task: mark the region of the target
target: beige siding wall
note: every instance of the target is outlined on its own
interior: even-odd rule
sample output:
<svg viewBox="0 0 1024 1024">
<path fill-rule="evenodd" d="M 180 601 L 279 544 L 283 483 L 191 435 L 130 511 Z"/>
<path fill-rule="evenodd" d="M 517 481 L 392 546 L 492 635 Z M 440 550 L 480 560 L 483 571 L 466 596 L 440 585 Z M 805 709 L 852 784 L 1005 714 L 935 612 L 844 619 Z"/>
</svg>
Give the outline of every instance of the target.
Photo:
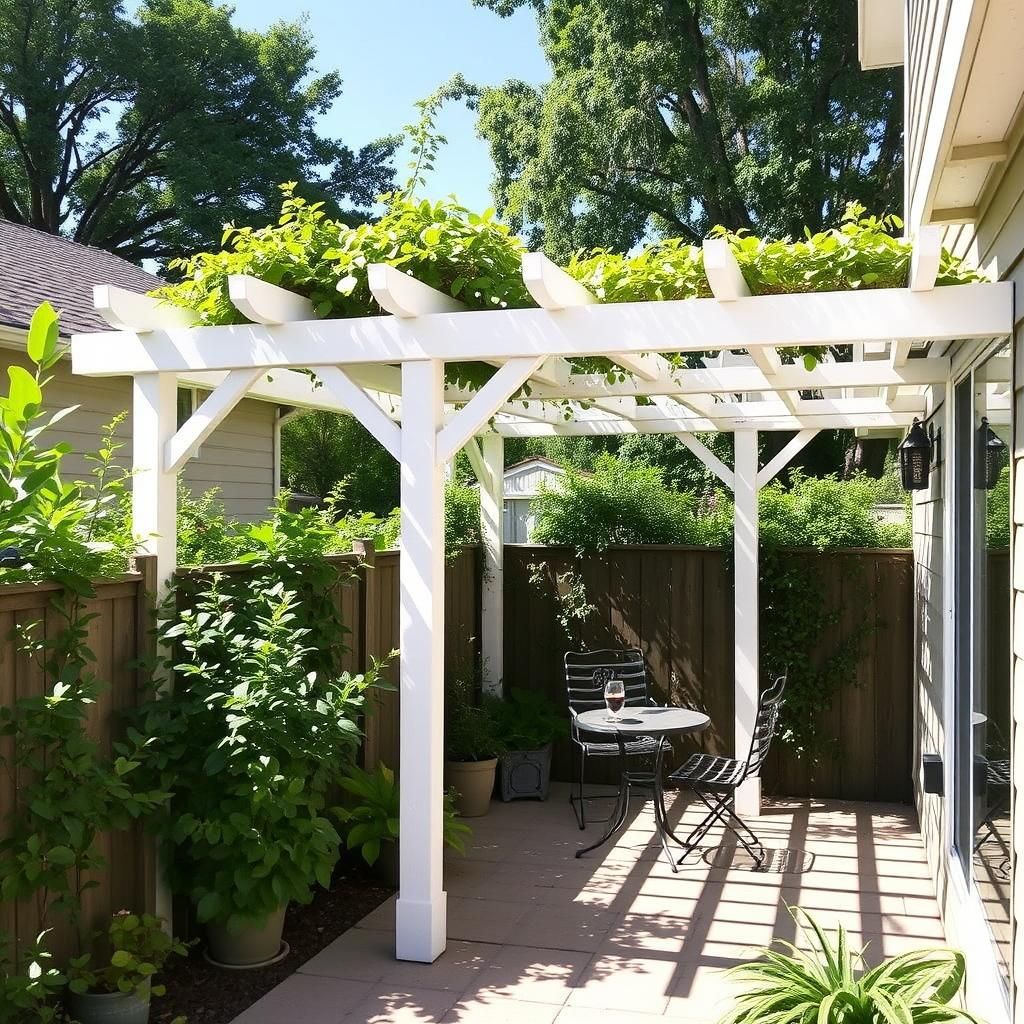
<svg viewBox="0 0 1024 1024">
<path fill-rule="evenodd" d="M 943 513 L 943 490 L 950 465 L 942 466 L 942 485 L 916 499 L 914 517 L 917 606 L 917 675 L 920 686 L 916 736 L 917 753 L 932 752 L 948 755 L 943 720 L 945 681 L 943 661 L 946 628 L 943 597 L 943 572 L 952 573 L 952 566 L 943 565 L 943 531 L 951 528 L 951 509 Z M 994 279 L 1015 281 L 1018 295 L 1024 282 L 1024 147 L 1011 154 L 997 186 L 989 196 L 977 223 L 953 226 L 946 230 L 946 243 L 955 253 L 966 256 Z M 1024 390 L 1024 303 L 1017 302 L 1014 357 L 1015 404 L 1014 409 L 1015 450 L 1012 517 L 1015 524 L 1013 545 L 1015 595 L 1013 613 L 1014 658 L 1013 727 L 1024 721 L 1024 553 L 1024 485 L 1020 471 L 1024 466 Z M 944 799 L 923 795 L 918 778 L 917 801 L 924 835 L 951 942 L 970 945 L 970 936 L 975 934 L 966 914 L 962 887 L 949 874 L 947 814 L 952 814 L 952 795 Z M 980 991 L 976 980 L 971 999 L 974 1008 L 992 1019 L 998 1019 L 999 1001 L 991 991 Z M 1014 941 L 1014 978 L 1024 980 L 1024 950 Z M 1015 799 L 1015 850 L 1024 849 L 1024 829 Z M 1017 791 L 1024 776 L 1024 754 L 1015 742 Z M 1014 995 L 1018 1019 L 1024 1020 L 1024 1003 L 1017 983 Z M 1015 895 L 1015 918 L 1018 925 L 1024 914 L 1024 897 Z M 932 391 L 939 422 L 945 419 L 941 393 Z M 935 7 L 921 0 L 913 0 L 910 7 Z"/>
<path fill-rule="evenodd" d="M 263 518 L 274 497 L 274 424 L 276 407 L 269 403 L 243 399 L 183 469 L 183 479 L 195 494 L 217 486 L 230 518 L 247 521 Z M 75 450 L 64 461 L 66 479 L 78 479 L 89 475 L 91 466 L 83 455 L 98 449 L 103 427 L 119 413 L 126 411 L 130 413 L 116 435 L 126 445 L 118 455 L 123 465 L 131 466 L 131 384 L 129 378 L 86 378 L 73 376 L 66 360 L 55 369 L 54 378 L 47 390 L 47 406 L 54 411 L 75 405 L 80 407 L 54 427 L 55 440 L 66 440 Z M 17 363 L 29 367 L 28 360 L 15 350 L 5 350 L 5 364 Z"/>
</svg>

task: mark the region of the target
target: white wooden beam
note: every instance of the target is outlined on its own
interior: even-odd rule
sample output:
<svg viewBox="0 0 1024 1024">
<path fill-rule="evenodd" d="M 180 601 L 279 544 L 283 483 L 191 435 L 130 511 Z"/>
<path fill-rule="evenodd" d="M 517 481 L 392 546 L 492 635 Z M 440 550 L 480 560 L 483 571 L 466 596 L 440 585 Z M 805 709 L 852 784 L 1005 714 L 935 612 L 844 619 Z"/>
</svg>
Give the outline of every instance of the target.
<svg viewBox="0 0 1024 1024">
<path fill-rule="evenodd" d="M 168 327 L 187 327 L 198 323 L 198 315 L 192 311 L 175 306 L 165 300 L 144 294 L 130 291 L 116 286 L 96 285 L 93 289 L 93 305 L 97 313 L 114 329 L 143 333 Z"/>
<path fill-rule="evenodd" d="M 1007 141 L 991 142 L 952 146 L 946 165 L 960 165 L 980 162 L 985 163 L 999 163 L 1008 160 L 1009 148 Z"/>
<path fill-rule="evenodd" d="M 703 241 L 704 272 L 715 299 L 721 302 L 731 302 L 750 295 L 750 291 L 737 261 L 727 240 L 723 238 L 708 238 Z"/>
<path fill-rule="evenodd" d="M 384 310 L 401 319 L 410 319 L 425 315 L 463 311 L 466 307 L 460 301 L 421 282 L 414 277 L 386 264 L 370 264 L 368 268 L 368 283 L 372 295 Z"/>
<path fill-rule="evenodd" d="M 597 297 L 563 269 L 554 264 L 541 252 L 526 253 L 522 259 L 522 277 L 527 290 L 542 309 L 559 310 L 598 303 Z"/>
<path fill-rule="evenodd" d="M 444 784 L 444 621 L 445 593 L 444 510 L 444 459 L 439 455 L 438 442 L 443 413 L 443 362 L 407 362 L 403 367 L 404 414 L 401 443 L 401 530 L 399 639 L 400 661 L 400 769 L 402 781 L 400 799 L 399 896 L 396 908 L 396 958 L 431 963 L 445 950 L 447 900 L 443 886 Z"/>
<path fill-rule="evenodd" d="M 687 395 L 738 394 L 779 390 L 825 390 L 850 387 L 916 386 L 944 382 L 949 376 L 951 361 L 943 356 L 911 360 L 900 368 L 893 368 L 888 361 L 877 360 L 845 363 L 821 362 L 812 370 L 805 369 L 801 363 L 781 365 L 771 380 L 756 366 L 733 366 L 708 368 L 676 369 L 655 381 L 628 380 L 609 382 L 604 374 L 573 374 L 564 386 L 531 385 L 530 399 L 541 401 L 560 399 L 590 400 L 600 397 L 634 397 L 664 395 L 675 397 Z M 472 397 L 473 392 L 449 387 L 445 400 L 464 403 Z"/>
<path fill-rule="evenodd" d="M 341 354 L 347 363 L 389 363 L 426 359 L 479 361 L 497 358 L 602 355 L 651 351 L 701 351 L 709 347 L 738 348 L 850 344 L 855 341 L 992 339 L 1011 333 L 1013 283 L 1006 282 L 937 288 L 925 293 L 899 289 L 762 296 L 728 303 L 710 299 L 594 305 L 551 312 L 540 309 L 475 311 L 419 317 L 414 321 L 382 316 L 304 322 L 270 327 L 254 324 L 155 331 L 144 339 L 135 334 L 102 332 L 75 336 L 72 342 L 73 372 L 94 376 L 254 367 L 336 365 Z"/>
<path fill-rule="evenodd" d="M 228 279 L 230 301 L 240 313 L 251 322 L 266 325 L 272 325 L 313 320 L 315 316 L 313 305 L 308 298 L 248 275 L 230 275 Z"/>
<path fill-rule="evenodd" d="M 757 485 L 760 489 L 768 483 L 791 462 L 794 457 L 820 432 L 815 429 L 809 429 L 801 431 L 784 446 L 757 474 Z"/>
<path fill-rule="evenodd" d="M 743 758 L 751 747 L 759 700 L 760 662 L 759 631 L 759 571 L 758 446 L 757 430 L 738 430 L 734 439 L 734 627 L 735 747 L 738 757 Z M 743 817 L 760 815 L 760 777 L 744 781 L 734 792 L 735 811 Z"/>
<path fill-rule="evenodd" d="M 571 374 L 571 367 L 568 361 L 559 357 L 545 359 L 532 374 L 531 380 L 555 387 L 564 386 L 568 381 Z M 505 360 L 496 359 L 485 362 L 497 367 L 504 365 Z"/>
<path fill-rule="evenodd" d="M 911 349 L 911 342 L 904 340 L 895 340 L 890 343 L 889 350 L 889 365 L 895 369 L 900 369 L 907 364 Z M 892 403 L 897 399 L 899 385 L 889 385 L 881 389 L 880 394 L 885 403 Z"/>
<path fill-rule="evenodd" d="M 829 430 L 836 429 L 904 429 L 911 426 L 915 417 L 913 413 L 892 412 L 888 413 L 833 414 L 816 416 L 802 415 L 786 415 L 753 417 L 724 417 L 713 419 L 702 417 L 673 417 L 627 420 L 609 417 L 580 420 L 576 419 L 540 422 L 512 421 L 503 415 L 495 419 L 494 430 L 506 437 L 585 436 L 611 436 L 634 433 L 670 433 L 747 430 L 796 432 L 805 429 Z"/>
<path fill-rule="evenodd" d="M 481 487 L 489 486 L 490 480 L 488 468 L 484 460 L 480 437 L 473 437 L 464 447 L 470 465 Z"/>
<path fill-rule="evenodd" d="M 225 378 L 206 398 L 199 407 L 166 443 L 164 451 L 164 471 L 169 474 L 177 472 L 247 393 L 263 371 L 250 369 L 238 369 L 229 372 Z"/>
<path fill-rule="evenodd" d="M 644 381 L 654 381 L 660 379 L 667 373 L 671 372 L 671 365 L 661 356 L 655 353 L 641 353 L 637 354 L 617 353 L 609 358 L 627 372 Z"/>
<path fill-rule="evenodd" d="M 482 681 L 484 692 L 497 697 L 503 694 L 503 561 L 504 531 L 504 439 L 499 435 L 490 432 L 482 437 L 482 458 L 486 476 L 480 479 L 481 533 L 484 569 L 481 584 L 481 641 Z M 467 450 L 476 448 L 475 437 Z"/>
<path fill-rule="evenodd" d="M 401 461 L 402 441 L 402 430 L 366 392 L 353 381 L 341 367 L 324 366 L 317 369 L 317 374 L 326 390 L 340 403 L 346 406 L 359 421 L 395 459 Z M 408 403 L 403 401 L 403 416 Z"/>
<path fill-rule="evenodd" d="M 451 459 L 522 385 L 535 370 L 542 360 L 537 357 L 512 358 L 479 390 L 471 401 L 463 408 L 442 428 L 438 441 L 439 456 L 445 461 Z"/>
<path fill-rule="evenodd" d="M 708 469 L 718 477 L 727 488 L 733 490 L 735 483 L 734 472 L 730 469 L 709 449 L 689 432 L 680 432 L 675 435 L 683 445 L 689 449 Z"/>
<path fill-rule="evenodd" d="M 919 226 L 913 245 L 908 283 L 910 290 L 916 292 L 930 291 L 934 288 L 941 261 L 943 230 L 937 224 Z"/>
<path fill-rule="evenodd" d="M 158 613 L 164 613 L 176 567 L 177 551 L 177 474 L 167 471 L 164 465 L 166 446 L 175 433 L 177 422 L 177 382 L 172 374 L 145 374 L 136 376 L 132 389 L 132 531 L 141 553 L 155 557 L 155 592 L 152 596 Z M 167 920 L 171 920 L 172 894 L 166 880 L 166 858 L 163 850 L 158 850 L 152 897 L 155 911 Z M 153 682 L 159 690 L 167 691 L 172 681 L 169 669 L 171 650 L 161 649 L 159 653 L 166 656 L 166 661 L 158 661 Z"/>
</svg>

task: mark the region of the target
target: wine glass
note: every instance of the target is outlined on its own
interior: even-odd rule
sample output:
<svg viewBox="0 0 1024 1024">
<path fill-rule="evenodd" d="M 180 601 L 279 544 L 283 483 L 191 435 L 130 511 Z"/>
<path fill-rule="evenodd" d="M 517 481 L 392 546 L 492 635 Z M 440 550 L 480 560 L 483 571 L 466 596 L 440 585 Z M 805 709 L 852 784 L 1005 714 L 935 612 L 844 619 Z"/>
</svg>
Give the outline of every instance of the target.
<svg viewBox="0 0 1024 1024">
<path fill-rule="evenodd" d="M 604 689 L 604 699 L 608 713 L 607 722 L 615 722 L 625 703 L 625 688 L 623 680 L 611 677 L 606 683 Z"/>
</svg>

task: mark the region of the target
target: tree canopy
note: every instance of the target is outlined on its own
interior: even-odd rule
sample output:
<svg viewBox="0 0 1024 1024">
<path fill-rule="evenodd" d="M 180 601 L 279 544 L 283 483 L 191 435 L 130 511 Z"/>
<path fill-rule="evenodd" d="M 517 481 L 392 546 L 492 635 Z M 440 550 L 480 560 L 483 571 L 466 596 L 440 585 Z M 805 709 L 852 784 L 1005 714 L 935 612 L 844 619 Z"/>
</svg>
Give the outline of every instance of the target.
<svg viewBox="0 0 1024 1024">
<path fill-rule="evenodd" d="M 518 80 L 478 91 L 479 133 L 488 141 L 496 168 L 494 190 L 500 213 L 556 256 L 597 245 L 626 250 L 651 234 L 700 239 L 715 225 L 795 236 L 837 221 L 848 199 L 859 199 L 872 209 L 898 212 L 902 204 L 902 85 L 899 71 L 861 72 L 858 66 L 856 0 L 811 4 L 779 0 L 473 0 L 503 16 L 527 4 L 537 9 L 541 41 L 552 70 L 552 81 L 538 88 Z"/>
<path fill-rule="evenodd" d="M 107 249 L 134 261 L 189 253 L 219 237 L 224 223 L 263 221 L 278 203 L 278 182 L 301 178 L 312 196 L 364 210 L 394 183 L 390 161 L 399 140 L 385 137 L 354 151 L 340 141 L 319 136 L 314 121 L 342 91 L 338 73 L 312 74 L 315 44 L 303 23 L 279 21 L 263 32 L 244 30 L 232 23 L 233 9 L 210 0 L 143 0 L 134 16 L 113 0 L 0 0 L 0 217 Z"/>
</svg>

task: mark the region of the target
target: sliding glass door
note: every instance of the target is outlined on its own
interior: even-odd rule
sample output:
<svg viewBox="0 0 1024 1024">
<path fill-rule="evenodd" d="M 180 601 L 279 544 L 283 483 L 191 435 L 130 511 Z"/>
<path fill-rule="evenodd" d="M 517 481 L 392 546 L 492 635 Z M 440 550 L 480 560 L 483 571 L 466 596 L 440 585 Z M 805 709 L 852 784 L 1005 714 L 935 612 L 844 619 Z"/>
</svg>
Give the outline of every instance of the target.
<svg viewBox="0 0 1024 1024">
<path fill-rule="evenodd" d="M 1009 490 L 1010 372 L 1009 348 L 1006 344 L 957 384 L 954 395 L 953 480 L 955 678 L 953 715 L 955 774 L 954 799 L 954 846 L 969 883 L 977 890 L 991 928 L 1004 975 L 1009 981 L 1011 850 L 1010 841 L 1010 634 Z"/>
</svg>

